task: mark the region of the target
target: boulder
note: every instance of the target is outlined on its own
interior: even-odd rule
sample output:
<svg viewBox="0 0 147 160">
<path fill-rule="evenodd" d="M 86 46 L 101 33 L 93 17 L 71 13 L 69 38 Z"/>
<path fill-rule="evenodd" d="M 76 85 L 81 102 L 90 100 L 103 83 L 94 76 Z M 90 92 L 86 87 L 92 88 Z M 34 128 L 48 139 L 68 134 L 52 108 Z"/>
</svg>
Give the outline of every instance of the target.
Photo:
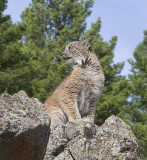
<svg viewBox="0 0 147 160">
<path fill-rule="evenodd" d="M 42 103 L 38 100 L 34 98 L 29 98 L 25 92 L 23 90 L 12 96 L 8 94 L 4 93 L 1 97 L 0 102 L 0 160 L 43 160 L 45 154 L 49 136 L 49 131 L 50 121 L 48 115 L 45 110 Z"/>
<path fill-rule="evenodd" d="M 100 127 L 92 123 L 80 120 L 76 120 L 75 122 L 70 122 L 64 126 L 58 126 L 52 131 L 51 132 L 48 145 L 46 154 L 44 160 L 100 160 L 137 160 L 141 159 L 138 152 L 138 147 L 136 139 L 129 126 L 121 119 L 115 116 L 111 116 L 106 120 L 104 124 Z"/>
</svg>

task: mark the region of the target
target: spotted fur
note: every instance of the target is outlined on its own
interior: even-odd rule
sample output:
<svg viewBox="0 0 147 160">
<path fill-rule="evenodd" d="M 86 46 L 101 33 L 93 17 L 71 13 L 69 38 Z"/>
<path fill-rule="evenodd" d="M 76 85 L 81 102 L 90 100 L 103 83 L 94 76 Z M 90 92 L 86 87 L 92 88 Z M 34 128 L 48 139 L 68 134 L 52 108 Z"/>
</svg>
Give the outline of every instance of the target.
<svg viewBox="0 0 147 160">
<path fill-rule="evenodd" d="M 65 50 L 62 54 L 63 58 L 67 61 L 67 63 L 75 64 L 71 73 L 61 84 L 54 92 L 51 97 L 49 97 L 45 103 L 45 107 L 51 119 L 51 129 L 52 129 L 58 125 L 62 125 L 68 122 L 68 121 L 72 121 L 78 119 L 83 119 L 92 122 L 94 122 L 94 115 L 96 107 L 96 105 L 102 93 L 102 92 L 104 85 L 104 75 L 100 64 L 97 58 L 97 57 L 91 47 L 91 39 L 89 38 L 85 40 L 80 42 L 81 41 L 76 41 L 71 43 L 66 46 Z"/>
</svg>

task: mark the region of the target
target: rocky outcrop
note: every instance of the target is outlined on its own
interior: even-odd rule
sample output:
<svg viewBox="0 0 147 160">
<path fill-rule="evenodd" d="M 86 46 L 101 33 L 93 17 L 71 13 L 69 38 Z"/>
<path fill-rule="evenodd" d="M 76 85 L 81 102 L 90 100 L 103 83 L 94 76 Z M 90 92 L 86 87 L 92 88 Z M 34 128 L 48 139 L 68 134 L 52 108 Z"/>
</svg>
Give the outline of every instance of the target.
<svg viewBox="0 0 147 160">
<path fill-rule="evenodd" d="M 34 98 L 29 98 L 23 90 L 12 96 L 8 94 L 3 94 L 0 100 L 0 160 L 66 160 L 139 160 L 141 159 L 138 152 L 138 148 L 135 136 L 133 134 L 129 126 L 124 123 L 120 118 L 113 116 L 109 117 L 101 127 L 99 127 L 92 123 L 81 120 L 77 120 L 74 122 L 70 122 L 63 126 L 59 126 L 54 129 L 49 136 L 49 127 L 50 121 L 48 115 L 45 110 L 41 102 Z"/>
<path fill-rule="evenodd" d="M 84 121 L 78 120 L 73 123 L 69 122 L 67 125 L 63 126 L 59 126 L 57 127 L 51 132 L 47 149 L 46 155 L 44 160 L 100 160 L 138 160 L 140 159 L 137 148 L 138 148 L 135 136 L 133 134 L 129 126 L 124 123 L 120 118 L 114 116 L 110 116 L 101 127 L 96 126 L 95 124 Z"/>
<path fill-rule="evenodd" d="M 25 92 L 21 91 L 11 96 L 8 94 L 3 94 L 0 100 L 0 160 L 42 160 L 44 157 L 48 140 L 49 134 L 49 127 L 50 121 L 48 116 L 44 109 L 43 104 L 38 101 L 37 99 L 33 98 L 29 98 Z"/>
</svg>

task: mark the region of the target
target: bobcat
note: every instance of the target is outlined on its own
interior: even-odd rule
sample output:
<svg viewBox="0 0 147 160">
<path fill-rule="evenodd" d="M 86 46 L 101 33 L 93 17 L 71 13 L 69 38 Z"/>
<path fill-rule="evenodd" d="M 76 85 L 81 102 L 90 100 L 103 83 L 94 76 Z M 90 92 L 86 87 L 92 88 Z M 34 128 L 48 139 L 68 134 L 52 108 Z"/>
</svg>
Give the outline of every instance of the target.
<svg viewBox="0 0 147 160">
<path fill-rule="evenodd" d="M 61 84 L 54 92 L 46 101 L 44 105 L 51 119 L 51 130 L 55 128 L 58 125 L 63 125 L 69 121 L 72 121 L 77 119 L 81 119 L 86 120 L 92 122 L 94 122 L 94 115 L 96 107 L 96 105 L 102 93 L 102 92 L 104 85 L 104 75 L 100 64 L 97 58 L 97 57 L 91 47 L 91 38 L 89 38 L 83 41 L 75 41 L 67 45 L 64 52 L 62 54 L 63 57 L 66 62 L 71 64 L 75 64 L 71 73 Z"/>
</svg>

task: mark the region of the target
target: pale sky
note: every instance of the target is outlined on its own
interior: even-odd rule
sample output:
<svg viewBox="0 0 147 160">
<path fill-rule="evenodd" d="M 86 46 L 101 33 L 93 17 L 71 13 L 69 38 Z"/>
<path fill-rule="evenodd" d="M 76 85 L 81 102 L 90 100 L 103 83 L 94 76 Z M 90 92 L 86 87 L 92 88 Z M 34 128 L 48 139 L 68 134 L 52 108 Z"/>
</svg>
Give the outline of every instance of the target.
<svg viewBox="0 0 147 160">
<path fill-rule="evenodd" d="M 92 14 L 87 19 L 87 28 L 90 28 L 91 24 L 92 23 L 97 21 L 98 17 L 100 17 L 102 21 L 102 25 L 100 35 L 101 33 L 101 35 L 105 41 L 109 41 L 113 35 L 119 36 L 118 37 L 118 41 L 115 50 L 115 55 L 114 62 L 120 62 L 125 61 L 125 66 L 121 74 L 123 75 L 127 75 L 128 74 L 131 67 L 130 66 L 127 61 L 127 59 L 132 58 L 133 58 L 133 52 L 138 44 L 143 40 L 143 31 L 147 29 L 147 0 L 95 0 L 94 6 L 93 6 L 92 10 Z M 5 12 L 6 14 L 10 14 L 13 22 L 21 21 L 20 15 L 25 8 L 29 6 L 29 3 L 31 3 L 31 0 L 8 0 L 8 7 L 6 11 Z"/>
</svg>

